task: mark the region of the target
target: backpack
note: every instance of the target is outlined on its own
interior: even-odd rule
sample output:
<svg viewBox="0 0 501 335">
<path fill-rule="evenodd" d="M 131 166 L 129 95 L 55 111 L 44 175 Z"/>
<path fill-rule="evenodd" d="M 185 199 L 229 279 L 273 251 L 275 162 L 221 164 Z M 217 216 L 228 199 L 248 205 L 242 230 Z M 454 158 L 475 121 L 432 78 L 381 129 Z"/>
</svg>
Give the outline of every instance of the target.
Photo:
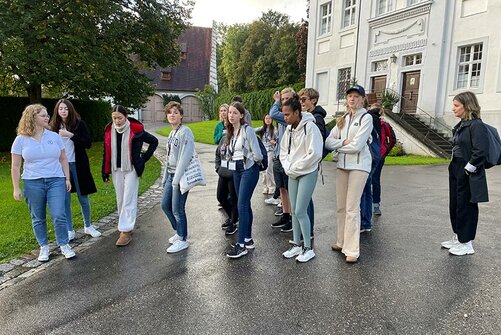
<svg viewBox="0 0 501 335">
<path fill-rule="evenodd" d="M 322 117 L 323 125 L 323 127 L 317 123 L 317 119 L 315 116 L 315 120 L 314 122 L 317 126 L 322 136 L 323 141 L 322 160 L 331 152 L 325 148 L 325 142 L 328 136 L 329 136 L 329 132 L 326 126 L 325 122 Z"/>
<path fill-rule="evenodd" d="M 267 151 L 261 139 L 257 136 L 256 136 L 259 146 L 263 158 L 260 162 L 256 162 L 256 165 L 257 163 L 259 167 L 259 171 L 263 171 L 267 170 L 268 166 L 268 156 Z M 246 124 L 244 129 L 245 129 L 249 126 Z M 249 145 L 250 150 L 253 151 L 252 150 Z M 243 133 L 246 134 L 246 131 Z M 246 136 L 245 139 L 246 140 L 247 140 Z"/>
<path fill-rule="evenodd" d="M 496 165 L 501 165 L 501 141 L 497 129 L 494 127 L 485 123 L 484 124 L 487 130 L 487 136 L 489 144 L 489 148 L 488 153 L 486 160 L 484 164 L 485 169 L 488 169 Z"/>
<path fill-rule="evenodd" d="M 367 141 L 367 145 L 368 145 L 371 153 L 372 159 L 372 165 L 374 169 L 375 164 L 377 164 L 381 158 L 381 138 L 374 126 L 371 132 L 372 142 Z M 373 119 L 372 115 L 368 113 L 364 113 L 360 118 L 359 122 L 361 125 L 362 119 L 363 119 L 365 115 L 369 115 Z"/>
<path fill-rule="evenodd" d="M 381 157 L 384 157 L 388 155 L 393 147 L 395 146 L 396 142 L 396 137 L 393 129 L 390 124 L 384 121 L 385 120 L 380 120 L 382 132 L 381 135 Z"/>
</svg>

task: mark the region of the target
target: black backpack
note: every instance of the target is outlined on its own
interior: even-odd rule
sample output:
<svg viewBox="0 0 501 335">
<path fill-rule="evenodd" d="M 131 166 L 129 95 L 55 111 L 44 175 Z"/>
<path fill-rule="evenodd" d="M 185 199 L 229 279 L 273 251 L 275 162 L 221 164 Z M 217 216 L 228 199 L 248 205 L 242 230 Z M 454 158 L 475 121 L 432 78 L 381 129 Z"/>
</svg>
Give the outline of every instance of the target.
<svg viewBox="0 0 501 335">
<path fill-rule="evenodd" d="M 501 141 L 497 129 L 494 127 L 485 123 L 484 124 L 487 130 L 487 136 L 489 144 L 489 149 L 485 164 L 484 165 L 485 169 L 488 169 L 496 165 L 501 165 Z"/>
</svg>

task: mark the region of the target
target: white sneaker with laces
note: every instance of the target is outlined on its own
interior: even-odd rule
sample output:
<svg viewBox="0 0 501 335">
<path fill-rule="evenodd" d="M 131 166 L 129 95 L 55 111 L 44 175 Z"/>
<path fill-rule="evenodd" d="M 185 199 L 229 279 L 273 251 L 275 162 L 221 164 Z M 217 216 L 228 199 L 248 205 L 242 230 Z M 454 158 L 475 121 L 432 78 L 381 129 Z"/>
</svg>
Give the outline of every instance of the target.
<svg viewBox="0 0 501 335">
<path fill-rule="evenodd" d="M 284 257 L 289 259 L 299 255 L 302 251 L 302 247 L 295 245 L 294 244 L 291 248 L 282 254 L 283 256 Z"/>
<path fill-rule="evenodd" d="M 84 227 L 84 233 L 90 235 L 92 236 L 90 237 L 100 237 L 102 235 L 101 232 L 97 231 L 91 224 L 89 227 Z"/>
<path fill-rule="evenodd" d="M 174 236 L 170 237 L 168 241 L 169 241 L 170 244 L 175 244 L 173 243 L 181 239 L 181 237 L 176 233 Z"/>
<path fill-rule="evenodd" d="M 73 258 L 76 255 L 74 251 L 72 249 L 69 244 L 65 244 L 67 245 L 60 246 L 61 253 L 65 256 L 66 260 L 67 259 Z"/>
<path fill-rule="evenodd" d="M 189 245 L 187 241 L 177 240 L 173 242 L 173 243 L 167 250 L 168 253 L 176 253 L 185 249 L 188 248 Z"/>
<path fill-rule="evenodd" d="M 266 204 L 273 205 L 278 205 L 280 201 L 278 198 L 276 199 L 272 197 L 270 198 L 264 200 L 264 201 Z"/>
<path fill-rule="evenodd" d="M 75 232 L 73 229 L 72 231 L 68 231 L 68 241 L 72 241 L 75 237 Z"/>
<path fill-rule="evenodd" d="M 43 262 L 45 262 L 49 260 L 50 250 L 48 245 L 45 245 L 40 247 L 40 251 L 38 259 L 38 261 Z"/>
<path fill-rule="evenodd" d="M 316 256 L 313 250 L 314 249 L 306 248 L 305 248 L 301 253 L 300 255 L 296 257 L 296 261 L 301 262 L 307 262 Z"/>
<path fill-rule="evenodd" d="M 441 243 L 441 246 L 444 248 L 449 249 L 459 244 L 460 242 L 458 241 L 457 234 L 454 234 L 451 240 L 445 241 Z"/>
<path fill-rule="evenodd" d="M 468 255 L 474 254 L 474 250 L 472 245 L 472 241 L 468 241 L 470 242 L 463 243 L 457 242 L 459 243 L 449 249 L 450 254 L 459 256 Z"/>
</svg>

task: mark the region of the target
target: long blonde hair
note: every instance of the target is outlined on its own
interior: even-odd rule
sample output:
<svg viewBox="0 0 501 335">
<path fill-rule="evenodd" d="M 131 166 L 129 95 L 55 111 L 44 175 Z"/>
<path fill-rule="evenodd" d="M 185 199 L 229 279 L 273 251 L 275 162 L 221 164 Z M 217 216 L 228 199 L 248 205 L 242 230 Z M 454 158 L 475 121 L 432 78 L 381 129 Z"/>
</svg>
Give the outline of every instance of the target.
<svg viewBox="0 0 501 335">
<path fill-rule="evenodd" d="M 18 135 L 34 136 L 36 133 L 36 116 L 42 111 L 47 109 L 43 105 L 39 104 L 33 104 L 27 106 L 24 110 L 21 117 L 16 130 Z"/>
<path fill-rule="evenodd" d="M 356 109 L 352 110 L 346 105 L 347 111 L 341 116 L 336 118 L 336 126 L 339 128 L 337 129 L 341 129 L 344 127 L 345 123 L 345 119 L 347 115 L 351 113 L 354 114 L 356 111 L 357 110 L 364 107 L 364 100 L 362 100 L 362 101 L 359 105 L 355 106 L 355 108 Z"/>
</svg>

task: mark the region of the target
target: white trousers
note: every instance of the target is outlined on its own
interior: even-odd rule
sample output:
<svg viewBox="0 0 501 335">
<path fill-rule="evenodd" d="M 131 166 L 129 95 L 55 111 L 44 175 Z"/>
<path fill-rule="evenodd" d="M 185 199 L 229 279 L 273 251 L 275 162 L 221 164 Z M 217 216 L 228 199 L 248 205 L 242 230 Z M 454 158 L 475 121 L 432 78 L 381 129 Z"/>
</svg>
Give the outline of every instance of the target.
<svg viewBox="0 0 501 335">
<path fill-rule="evenodd" d="M 133 230 L 135 225 L 137 214 L 138 191 L 139 183 L 139 179 L 134 169 L 129 172 L 116 171 L 112 173 L 112 179 L 116 194 L 117 208 L 119 217 L 118 224 L 118 230 L 121 232 L 129 232 Z"/>
</svg>

